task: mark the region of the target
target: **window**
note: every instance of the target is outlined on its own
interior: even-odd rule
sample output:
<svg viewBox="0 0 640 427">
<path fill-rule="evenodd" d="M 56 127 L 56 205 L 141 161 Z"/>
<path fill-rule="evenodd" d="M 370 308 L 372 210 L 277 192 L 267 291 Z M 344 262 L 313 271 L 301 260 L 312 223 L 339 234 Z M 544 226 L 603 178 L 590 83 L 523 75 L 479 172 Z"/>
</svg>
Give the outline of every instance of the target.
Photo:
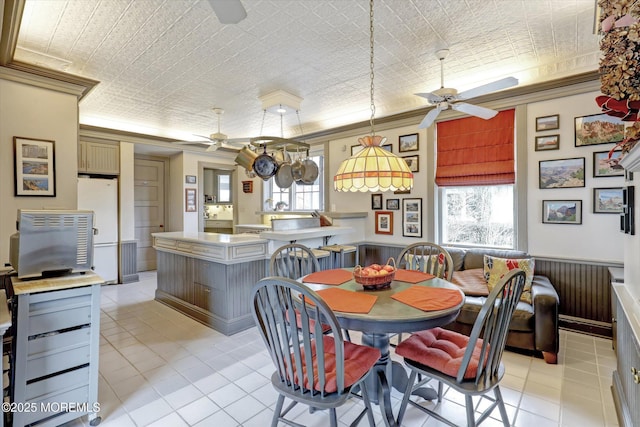
<svg viewBox="0 0 640 427">
<path fill-rule="evenodd" d="M 218 174 L 218 202 L 231 202 L 231 174 Z"/>
<path fill-rule="evenodd" d="M 510 248 L 515 248 L 514 221 L 513 185 L 496 185 L 488 186 L 441 187 L 440 191 L 442 212 L 441 230 L 442 242 L 446 244 L 463 244 Z"/>
<path fill-rule="evenodd" d="M 493 119 L 486 120 L 475 117 L 468 117 L 437 123 L 437 162 L 435 182 L 439 188 L 440 228 L 441 243 L 449 244 L 476 245 L 509 248 L 516 248 L 514 191 L 515 179 L 515 109 L 500 111 Z"/>
<path fill-rule="evenodd" d="M 281 188 L 276 185 L 275 180 L 271 179 L 265 183 L 265 198 L 267 202 L 265 205 L 265 210 L 271 209 L 288 211 L 315 210 L 324 210 L 324 177 L 323 156 L 320 151 L 310 153 L 310 159 L 318 165 L 318 177 L 312 185 L 303 185 L 294 183 L 288 188 Z M 278 203 L 280 203 L 280 209 L 278 209 Z"/>
</svg>

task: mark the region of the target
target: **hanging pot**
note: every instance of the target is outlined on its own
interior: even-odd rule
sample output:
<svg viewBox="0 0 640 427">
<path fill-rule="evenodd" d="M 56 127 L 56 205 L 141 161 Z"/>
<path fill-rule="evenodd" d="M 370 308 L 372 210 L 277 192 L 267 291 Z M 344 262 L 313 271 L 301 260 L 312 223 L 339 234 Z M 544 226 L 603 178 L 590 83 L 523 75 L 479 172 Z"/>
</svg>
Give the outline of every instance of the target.
<svg viewBox="0 0 640 427">
<path fill-rule="evenodd" d="M 263 154 L 259 155 L 255 160 L 253 164 L 253 169 L 257 176 L 261 178 L 266 181 L 275 175 L 277 171 L 278 167 L 276 160 L 272 157 L 266 153 L 266 147 L 265 145 Z"/>
<path fill-rule="evenodd" d="M 292 185 L 293 181 L 292 168 L 290 163 L 282 163 L 279 167 L 277 172 L 274 178 L 276 185 L 280 188 L 288 188 Z"/>
<path fill-rule="evenodd" d="M 292 163 L 291 167 L 293 179 L 297 182 L 297 181 L 301 181 L 303 177 L 305 172 L 304 169 L 304 165 L 298 156 L 298 158 Z"/>
<path fill-rule="evenodd" d="M 248 172 L 253 170 L 254 161 L 259 156 L 253 151 L 246 146 L 240 150 L 240 151 L 235 159 L 235 162 L 246 169 Z"/>
<path fill-rule="evenodd" d="M 281 165 L 285 163 L 291 163 L 291 157 L 289 153 L 287 153 L 286 148 L 285 149 L 277 151 L 273 154 L 273 157 L 279 165 Z"/>
<path fill-rule="evenodd" d="M 318 177 L 319 172 L 318 165 L 314 161 L 307 157 L 302 163 L 304 167 L 304 172 L 301 179 L 302 182 L 307 185 L 310 185 L 314 183 Z"/>
</svg>

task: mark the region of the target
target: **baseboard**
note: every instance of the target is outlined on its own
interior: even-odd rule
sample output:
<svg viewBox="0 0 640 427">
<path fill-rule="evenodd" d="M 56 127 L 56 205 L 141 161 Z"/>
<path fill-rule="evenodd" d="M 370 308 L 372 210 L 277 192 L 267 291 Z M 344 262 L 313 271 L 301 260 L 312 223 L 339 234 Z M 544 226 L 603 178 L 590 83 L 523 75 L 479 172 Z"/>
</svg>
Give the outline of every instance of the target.
<svg viewBox="0 0 640 427">
<path fill-rule="evenodd" d="M 559 315 L 559 324 L 560 328 L 568 330 L 605 338 L 612 338 L 613 335 L 612 330 L 612 324 L 601 322 L 564 315 Z"/>
</svg>

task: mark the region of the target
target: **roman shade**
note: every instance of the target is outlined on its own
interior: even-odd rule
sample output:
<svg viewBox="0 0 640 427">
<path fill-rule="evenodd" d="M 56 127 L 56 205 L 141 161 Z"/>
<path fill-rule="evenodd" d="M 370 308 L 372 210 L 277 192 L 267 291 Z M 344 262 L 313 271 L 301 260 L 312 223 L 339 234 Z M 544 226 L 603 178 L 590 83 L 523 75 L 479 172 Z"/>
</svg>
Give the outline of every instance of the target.
<svg viewBox="0 0 640 427">
<path fill-rule="evenodd" d="M 476 117 L 470 117 L 437 123 L 437 163 L 435 183 L 439 186 L 464 186 L 514 184 L 515 180 L 514 159 L 514 127 L 515 109 L 500 111 L 494 118 L 487 120 Z"/>
</svg>

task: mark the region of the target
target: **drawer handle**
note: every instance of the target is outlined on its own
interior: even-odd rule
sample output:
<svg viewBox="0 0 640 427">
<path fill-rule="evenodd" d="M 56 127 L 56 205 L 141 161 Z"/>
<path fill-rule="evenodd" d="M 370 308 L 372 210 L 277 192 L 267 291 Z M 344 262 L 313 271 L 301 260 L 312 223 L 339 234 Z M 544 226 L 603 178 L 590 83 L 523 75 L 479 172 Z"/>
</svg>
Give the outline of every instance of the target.
<svg viewBox="0 0 640 427">
<path fill-rule="evenodd" d="M 639 372 L 637 368 L 633 367 L 631 367 L 631 373 L 634 375 L 638 374 Z"/>
<path fill-rule="evenodd" d="M 636 374 L 635 374 L 633 378 L 634 378 L 634 383 L 636 384 L 640 384 L 640 375 Z"/>
</svg>

